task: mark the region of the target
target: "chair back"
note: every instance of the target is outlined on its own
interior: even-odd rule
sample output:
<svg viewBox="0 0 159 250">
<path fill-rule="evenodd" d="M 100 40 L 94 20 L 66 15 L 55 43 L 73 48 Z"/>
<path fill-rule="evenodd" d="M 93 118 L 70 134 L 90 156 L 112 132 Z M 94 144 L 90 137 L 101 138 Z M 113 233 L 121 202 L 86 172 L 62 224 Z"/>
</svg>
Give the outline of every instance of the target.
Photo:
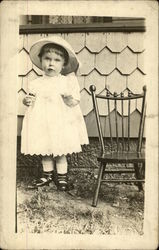
<svg viewBox="0 0 159 250">
<path fill-rule="evenodd" d="M 122 91 L 119 95 L 115 92 L 112 94 L 107 88 L 105 95 L 96 94 L 96 87 L 91 84 L 90 89 L 92 96 L 93 105 L 95 113 L 100 142 L 103 155 L 105 153 L 105 149 L 103 131 L 103 125 L 101 122 L 99 108 L 100 108 L 99 101 L 104 101 L 104 106 L 106 110 L 107 115 L 107 119 L 104 121 L 108 124 L 105 125 L 109 131 L 109 134 L 111 145 L 110 151 L 131 151 L 130 143 L 131 131 L 132 127 L 131 120 L 131 106 L 133 101 L 140 99 L 141 101 L 141 113 L 137 131 L 137 146 L 135 151 L 141 153 L 142 142 L 144 130 L 146 103 L 146 86 L 143 87 L 143 92 L 140 94 L 135 94 L 129 90 L 127 95 Z M 120 120 L 118 110 L 120 106 Z M 114 148 L 114 141 L 117 144 Z M 127 121 L 125 124 L 125 116 Z M 137 124 L 134 125 L 137 126 Z M 113 111 L 113 116 L 112 114 Z"/>
</svg>

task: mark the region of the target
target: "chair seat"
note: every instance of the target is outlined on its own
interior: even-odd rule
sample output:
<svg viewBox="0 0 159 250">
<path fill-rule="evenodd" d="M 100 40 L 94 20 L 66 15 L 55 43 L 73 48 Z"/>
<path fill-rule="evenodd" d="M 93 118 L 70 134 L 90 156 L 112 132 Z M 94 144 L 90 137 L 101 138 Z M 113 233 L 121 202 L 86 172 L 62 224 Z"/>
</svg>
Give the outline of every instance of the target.
<svg viewBox="0 0 159 250">
<path fill-rule="evenodd" d="M 96 159 L 100 162 L 107 163 L 144 163 L 145 161 L 145 154 L 144 152 L 140 153 L 134 152 L 110 152 L 112 153 L 107 153 L 101 156 Z"/>
</svg>

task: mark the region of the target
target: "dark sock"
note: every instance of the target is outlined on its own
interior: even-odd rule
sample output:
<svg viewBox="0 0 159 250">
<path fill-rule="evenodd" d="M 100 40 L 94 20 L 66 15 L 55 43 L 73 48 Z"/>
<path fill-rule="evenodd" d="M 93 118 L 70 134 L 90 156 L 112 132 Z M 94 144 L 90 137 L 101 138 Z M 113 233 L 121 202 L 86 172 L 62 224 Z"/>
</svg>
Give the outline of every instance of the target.
<svg viewBox="0 0 159 250">
<path fill-rule="evenodd" d="M 48 172 L 44 171 L 43 170 L 43 174 L 47 176 L 49 176 L 53 174 L 53 171 L 46 171 Z"/>
<path fill-rule="evenodd" d="M 67 183 L 67 173 L 63 174 L 58 174 L 58 182 L 61 183 Z"/>
</svg>

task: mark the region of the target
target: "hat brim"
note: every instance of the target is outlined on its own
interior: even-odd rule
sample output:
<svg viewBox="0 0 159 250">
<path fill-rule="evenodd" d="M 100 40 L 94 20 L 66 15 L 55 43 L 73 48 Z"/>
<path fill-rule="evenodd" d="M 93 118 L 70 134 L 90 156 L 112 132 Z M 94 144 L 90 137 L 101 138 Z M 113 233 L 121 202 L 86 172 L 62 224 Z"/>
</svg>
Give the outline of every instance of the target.
<svg viewBox="0 0 159 250">
<path fill-rule="evenodd" d="M 40 52 L 42 47 L 47 44 L 54 44 L 62 46 L 67 52 L 69 57 L 68 63 L 67 64 L 63 69 L 61 73 L 61 74 L 65 75 L 70 73 L 72 72 L 76 72 L 81 65 L 78 59 L 71 46 L 63 39 L 61 37 L 53 36 L 54 37 L 45 38 L 40 40 L 33 44 L 30 50 L 29 55 L 30 53 L 30 58 L 34 65 L 35 65 L 40 69 L 42 70 L 42 67 L 41 62 L 39 56 L 38 56 Z"/>
</svg>

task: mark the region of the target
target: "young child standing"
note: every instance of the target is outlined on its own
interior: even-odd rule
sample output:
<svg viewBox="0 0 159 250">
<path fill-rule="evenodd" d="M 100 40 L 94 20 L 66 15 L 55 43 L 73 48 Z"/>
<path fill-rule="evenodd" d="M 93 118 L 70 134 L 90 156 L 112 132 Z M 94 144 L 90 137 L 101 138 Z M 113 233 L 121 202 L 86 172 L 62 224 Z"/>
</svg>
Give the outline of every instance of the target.
<svg viewBox="0 0 159 250">
<path fill-rule="evenodd" d="M 85 123 L 79 106 L 80 98 L 80 92 L 78 82 L 75 73 L 79 66 L 79 62 L 72 48 L 62 37 L 52 36 L 52 37 L 41 39 L 31 46 L 29 55 L 34 65 L 41 69 L 44 73 L 42 77 L 36 79 L 29 83 L 28 88 L 28 93 L 22 102 L 28 107 L 23 122 L 22 132 L 21 151 L 23 154 L 36 155 L 41 155 L 42 157 L 43 175 L 30 185 L 34 188 L 41 186 L 48 185 L 51 181 L 55 181 L 58 189 L 62 191 L 66 191 L 68 187 L 67 178 L 68 169 L 66 155 L 82 151 L 81 145 L 88 144 L 88 138 Z M 55 165 L 56 163 L 57 177 L 57 181 L 54 177 Z"/>
</svg>

